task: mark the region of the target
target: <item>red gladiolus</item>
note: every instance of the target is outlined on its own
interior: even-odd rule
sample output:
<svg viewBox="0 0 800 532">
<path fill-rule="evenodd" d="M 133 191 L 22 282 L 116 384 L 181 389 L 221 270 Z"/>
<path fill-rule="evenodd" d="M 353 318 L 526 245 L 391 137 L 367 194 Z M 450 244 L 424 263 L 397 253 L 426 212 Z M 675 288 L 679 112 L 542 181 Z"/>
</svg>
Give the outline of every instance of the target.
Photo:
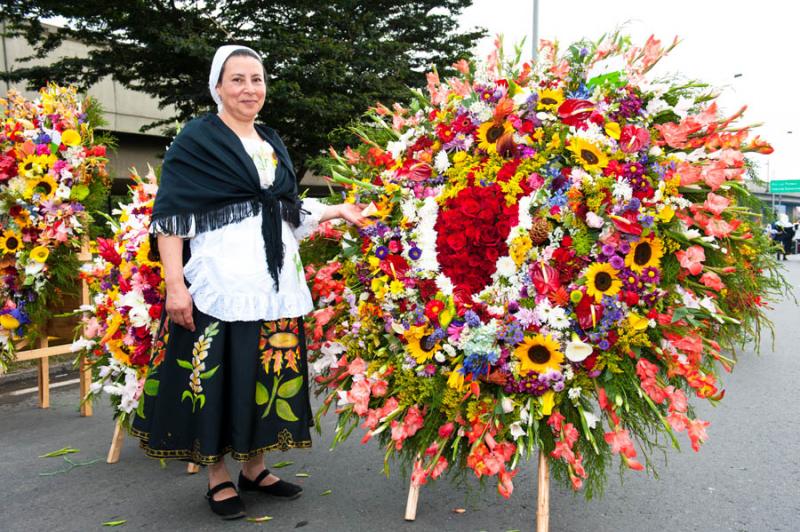
<svg viewBox="0 0 800 532">
<path fill-rule="evenodd" d="M 120 255 L 114 247 L 114 241 L 110 239 L 98 238 L 97 241 L 98 252 L 103 259 L 115 266 L 120 266 L 122 259 Z"/>
</svg>

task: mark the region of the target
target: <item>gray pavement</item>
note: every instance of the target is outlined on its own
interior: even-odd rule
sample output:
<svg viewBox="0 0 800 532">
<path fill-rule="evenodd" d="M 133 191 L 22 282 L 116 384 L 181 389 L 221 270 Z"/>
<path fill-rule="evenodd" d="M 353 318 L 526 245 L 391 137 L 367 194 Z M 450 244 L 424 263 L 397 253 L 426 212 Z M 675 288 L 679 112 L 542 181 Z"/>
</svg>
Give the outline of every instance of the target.
<svg viewBox="0 0 800 532">
<path fill-rule="evenodd" d="M 445 480 L 423 487 L 416 522 L 403 521 L 407 482 L 396 470 L 388 480 L 381 474 L 382 452 L 373 444 L 361 445 L 357 436 L 330 453 L 333 417 L 327 417 L 313 449 L 269 454 L 268 464 L 290 459 L 294 464 L 277 472 L 305 486 L 305 496 L 293 502 L 263 500 L 246 494 L 249 515 L 273 517 L 268 523 L 221 522 L 206 508 L 204 474 L 189 476 L 181 462 L 170 462 L 165 469 L 141 453 L 134 438 L 127 439 L 119 463 L 111 466 L 102 461 L 52 476 L 41 476 L 67 465 L 61 458 L 42 459 L 37 456 L 68 446 L 81 450 L 69 457 L 76 462 L 105 458 L 113 428 L 110 409 L 101 400 L 91 418 L 80 418 L 77 409 L 78 390 L 74 385 L 53 390 L 50 410 L 37 409 L 34 394 L 12 398 L 0 387 L 0 531 L 104 531 L 103 521 L 127 520 L 118 530 L 192 530 L 353 531 L 528 531 L 534 528 L 536 465 L 528 464 L 516 477 L 513 498 L 504 502 L 489 485 L 483 492 L 473 480 L 459 487 Z M 660 479 L 629 471 L 621 478 L 612 470 L 605 496 L 588 502 L 558 484 L 551 491 L 551 531 L 792 531 L 800 529 L 800 418 L 797 414 L 800 377 L 800 308 L 786 301 L 770 312 L 776 326 L 775 351 L 765 337 L 760 356 L 745 350 L 734 373 L 724 378 L 728 394 L 716 409 L 699 402 L 698 415 L 711 421 L 710 439 L 697 454 L 682 437 L 683 452 L 668 451 L 666 460 L 659 459 Z M 787 261 L 787 272 L 800 298 L 800 256 Z M 296 472 L 309 472 L 310 478 L 293 479 Z M 453 513 L 454 508 L 465 508 L 465 513 Z"/>
</svg>

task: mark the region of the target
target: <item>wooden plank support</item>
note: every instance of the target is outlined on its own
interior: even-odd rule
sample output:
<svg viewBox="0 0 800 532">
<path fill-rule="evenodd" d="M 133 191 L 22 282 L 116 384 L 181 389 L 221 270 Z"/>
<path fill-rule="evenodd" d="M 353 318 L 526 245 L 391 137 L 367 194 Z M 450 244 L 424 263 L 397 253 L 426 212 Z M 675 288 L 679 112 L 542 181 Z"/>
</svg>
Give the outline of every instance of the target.
<svg viewBox="0 0 800 532">
<path fill-rule="evenodd" d="M 550 479 L 549 464 L 548 458 L 544 451 L 540 449 L 539 453 L 538 468 L 537 503 L 536 526 L 536 532 L 549 532 L 549 483 Z"/>
<path fill-rule="evenodd" d="M 88 417 L 93 416 L 93 409 L 92 400 L 88 398 L 88 396 L 92 380 L 92 370 L 91 365 L 85 358 L 81 360 L 80 369 L 80 386 L 81 408 L 80 407 L 81 416 Z"/>
<path fill-rule="evenodd" d="M 421 486 L 415 485 L 411 480 L 409 487 L 405 516 L 405 521 L 414 521 L 416 517 L 420 487 Z"/>
<path fill-rule="evenodd" d="M 15 361 L 23 361 L 39 359 L 71 353 L 71 345 L 69 344 L 48 347 L 45 341 L 45 346 L 34 349 L 22 351 L 18 351 L 15 356 Z"/>
<path fill-rule="evenodd" d="M 111 464 L 116 463 L 119 461 L 122 446 L 124 439 L 125 429 L 120 419 L 118 420 L 115 426 L 112 441 L 107 458 L 107 463 Z"/>
<path fill-rule="evenodd" d="M 38 381 L 39 403 L 41 409 L 50 408 L 50 403 L 49 390 L 50 384 L 49 369 L 50 369 L 48 357 L 43 357 L 39 359 L 38 366 Z M 39 340 L 40 349 L 46 349 L 48 346 L 48 339 L 46 335 Z"/>
</svg>

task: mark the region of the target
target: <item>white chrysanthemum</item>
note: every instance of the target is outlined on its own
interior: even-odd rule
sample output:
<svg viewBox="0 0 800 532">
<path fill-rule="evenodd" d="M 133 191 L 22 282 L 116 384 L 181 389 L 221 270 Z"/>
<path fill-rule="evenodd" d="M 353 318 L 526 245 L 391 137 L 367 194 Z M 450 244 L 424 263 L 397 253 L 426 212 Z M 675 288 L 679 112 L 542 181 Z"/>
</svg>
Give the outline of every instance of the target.
<svg viewBox="0 0 800 532">
<path fill-rule="evenodd" d="M 548 324 L 553 328 L 559 330 L 564 330 L 570 326 L 570 321 L 568 316 L 564 308 L 560 307 L 554 307 L 551 311 L 548 317 Z"/>
<path fill-rule="evenodd" d="M 449 296 L 453 294 L 454 286 L 451 279 L 443 273 L 439 273 L 435 278 L 435 282 L 438 290 L 444 295 Z"/>
<path fill-rule="evenodd" d="M 417 225 L 416 237 L 417 235 L 417 245 L 421 251 L 420 259 L 417 261 L 417 265 L 420 269 L 435 272 L 439 271 L 439 267 L 436 250 L 436 236 L 435 226 L 438 216 L 438 206 L 433 197 L 426 197 L 418 211 L 419 222 Z"/>
<path fill-rule="evenodd" d="M 533 200 L 533 195 L 527 195 L 520 199 L 518 208 L 519 220 L 516 227 L 523 231 L 527 231 L 531 229 L 532 225 L 532 217 L 530 213 L 531 204 Z M 514 231 L 509 232 L 513 233 Z"/>
<path fill-rule="evenodd" d="M 616 181 L 612 188 L 612 194 L 616 200 L 621 200 L 627 202 L 632 198 L 633 191 L 631 185 L 626 181 Z"/>
<path fill-rule="evenodd" d="M 507 256 L 499 257 L 496 263 L 496 270 L 499 275 L 503 277 L 510 277 L 515 274 L 517 270 L 516 265 L 511 257 Z"/>
<path fill-rule="evenodd" d="M 444 173 L 451 165 L 448 156 L 447 152 L 444 150 L 440 150 L 437 154 L 434 159 L 434 168 L 440 173 Z"/>
</svg>

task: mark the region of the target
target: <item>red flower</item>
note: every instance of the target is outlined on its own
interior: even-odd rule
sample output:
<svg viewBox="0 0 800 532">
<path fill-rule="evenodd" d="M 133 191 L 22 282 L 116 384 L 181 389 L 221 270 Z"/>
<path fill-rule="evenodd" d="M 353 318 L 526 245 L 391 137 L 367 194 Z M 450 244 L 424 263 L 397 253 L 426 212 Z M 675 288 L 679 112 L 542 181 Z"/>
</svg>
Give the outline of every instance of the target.
<svg viewBox="0 0 800 532">
<path fill-rule="evenodd" d="M 623 127 L 620 134 L 619 145 L 621 150 L 626 153 L 632 153 L 637 152 L 649 146 L 650 142 L 650 135 L 648 130 L 630 124 Z"/>
<path fill-rule="evenodd" d="M 572 99 L 567 99 L 559 106 L 558 115 L 562 122 L 569 126 L 576 126 L 580 125 L 592 116 L 592 114 L 595 110 L 595 105 L 591 102 L 586 100 Z"/>
<path fill-rule="evenodd" d="M 102 258 L 115 266 L 119 266 L 121 263 L 121 257 L 114 246 L 114 242 L 112 239 L 98 238 L 97 241 L 98 252 Z"/>
<path fill-rule="evenodd" d="M 445 309 L 445 305 L 442 301 L 438 300 L 431 300 L 426 304 L 425 311 L 425 316 L 432 321 L 435 321 L 440 313 Z"/>
</svg>

